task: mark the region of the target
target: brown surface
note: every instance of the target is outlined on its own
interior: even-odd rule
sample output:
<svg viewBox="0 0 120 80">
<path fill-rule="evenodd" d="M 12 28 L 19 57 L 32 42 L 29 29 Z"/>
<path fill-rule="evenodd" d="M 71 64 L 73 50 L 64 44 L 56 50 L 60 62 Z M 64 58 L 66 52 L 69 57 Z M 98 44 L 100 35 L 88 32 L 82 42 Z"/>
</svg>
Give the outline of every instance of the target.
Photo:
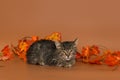
<svg viewBox="0 0 120 80">
<path fill-rule="evenodd" d="M 71 68 L 67 69 L 69 68 L 64 68 L 52 67 L 44 66 L 44 67 L 33 65 L 29 65 L 25 63 L 17 58 L 18 59 L 12 60 L 14 61 L 9 61 L 5 63 L 1 62 L 0 65 L 3 67 L 0 67 L 0 79 L 3 80 L 77 80 L 75 79 L 82 80 L 89 80 L 87 79 L 92 80 L 118 80 L 120 79 L 119 75 L 120 69 L 118 69 L 115 71 L 111 71 L 113 68 L 105 66 L 95 65 L 90 65 L 86 64 L 76 63 L 76 65 Z"/>
<path fill-rule="evenodd" d="M 28 36 L 37 35 L 41 37 L 48 35 L 53 32 L 61 32 L 62 34 L 63 40 L 72 40 L 77 37 L 79 38 L 79 43 L 78 47 L 80 51 L 81 46 L 95 44 L 106 46 L 108 48 L 114 50 L 120 50 L 120 37 L 119 39 L 120 31 L 120 9 L 119 11 L 120 5 L 119 6 L 120 1 L 118 0 L 58 0 L 6 0 L 2 0 L 0 3 L 1 12 L 0 13 L 0 49 L 2 49 L 4 45 L 9 44 L 15 44 L 20 37 Z M 69 69 L 64 69 L 53 67 L 42 67 L 29 65 L 24 63 L 17 58 L 17 59 L 3 63 L 4 62 L 0 62 L 0 65 L 5 67 L 0 67 L 0 79 L 3 80 L 13 80 L 17 78 L 21 80 L 33 80 L 35 77 L 35 80 L 44 80 L 42 79 L 51 80 L 65 80 L 82 79 L 80 80 L 88 79 L 99 80 L 103 79 L 116 80 L 120 79 L 120 77 L 118 77 L 120 69 L 117 69 L 119 70 L 112 72 L 108 70 L 112 69 L 105 66 L 94 66 L 77 63 L 73 68 Z"/>
</svg>

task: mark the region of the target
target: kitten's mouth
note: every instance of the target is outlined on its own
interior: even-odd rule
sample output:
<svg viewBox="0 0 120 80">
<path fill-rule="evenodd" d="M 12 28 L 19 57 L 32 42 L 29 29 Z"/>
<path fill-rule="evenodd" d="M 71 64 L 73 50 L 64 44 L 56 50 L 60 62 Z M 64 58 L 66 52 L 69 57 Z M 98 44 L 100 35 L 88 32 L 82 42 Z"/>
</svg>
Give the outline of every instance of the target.
<svg viewBox="0 0 120 80">
<path fill-rule="evenodd" d="M 69 61 L 70 59 L 71 58 L 67 58 L 66 61 Z"/>
</svg>

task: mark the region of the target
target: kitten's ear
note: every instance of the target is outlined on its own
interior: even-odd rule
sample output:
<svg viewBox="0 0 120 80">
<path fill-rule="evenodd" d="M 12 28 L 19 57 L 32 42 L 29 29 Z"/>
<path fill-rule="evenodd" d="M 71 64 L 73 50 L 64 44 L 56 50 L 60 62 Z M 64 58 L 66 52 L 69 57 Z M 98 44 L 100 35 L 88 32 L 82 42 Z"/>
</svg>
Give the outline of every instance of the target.
<svg viewBox="0 0 120 80">
<path fill-rule="evenodd" d="M 74 43 L 74 47 L 76 47 L 78 43 L 78 38 L 77 38 L 73 41 Z"/>
<path fill-rule="evenodd" d="M 56 48 L 59 49 L 61 48 L 61 42 L 57 41 L 55 41 Z"/>
</svg>

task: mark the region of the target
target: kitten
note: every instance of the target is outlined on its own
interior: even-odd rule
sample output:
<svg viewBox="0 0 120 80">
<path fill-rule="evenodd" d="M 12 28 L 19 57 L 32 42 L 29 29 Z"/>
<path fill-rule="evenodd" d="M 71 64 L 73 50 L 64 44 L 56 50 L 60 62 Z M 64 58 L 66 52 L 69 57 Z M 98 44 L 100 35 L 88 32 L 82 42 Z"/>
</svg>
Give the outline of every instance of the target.
<svg viewBox="0 0 120 80">
<path fill-rule="evenodd" d="M 33 64 L 46 65 L 50 65 L 50 66 L 52 65 L 62 67 L 70 67 L 74 65 L 75 63 L 75 55 L 77 50 L 76 45 L 78 40 L 77 39 L 73 41 L 67 41 L 61 42 L 49 40 L 40 40 L 35 42 L 31 45 L 27 51 L 26 58 L 27 56 L 27 61 L 29 64 Z"/>
</svg>

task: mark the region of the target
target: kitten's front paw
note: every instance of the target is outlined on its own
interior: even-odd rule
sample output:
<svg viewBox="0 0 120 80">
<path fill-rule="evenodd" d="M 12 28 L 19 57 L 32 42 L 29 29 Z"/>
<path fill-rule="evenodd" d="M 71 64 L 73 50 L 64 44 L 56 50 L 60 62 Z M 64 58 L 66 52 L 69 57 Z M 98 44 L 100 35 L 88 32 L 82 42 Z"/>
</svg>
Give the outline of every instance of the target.
<svg viewBox="0 0 120 80">
<path fill-rule="evenodd" d="M 63 67 L 63 65 L 61 64 L 56 65 L 59 67 Z"/>
<path fill-rule="evenodd" d="M 70 64 L 68 64 L 63 67 L 69 68 L 73 66 Z"/>
<path fill-rule="evenodd" d="M 44 66 L 46 64 L 43 62 L 39 62 L 39 65 Z"/>
</svg>

